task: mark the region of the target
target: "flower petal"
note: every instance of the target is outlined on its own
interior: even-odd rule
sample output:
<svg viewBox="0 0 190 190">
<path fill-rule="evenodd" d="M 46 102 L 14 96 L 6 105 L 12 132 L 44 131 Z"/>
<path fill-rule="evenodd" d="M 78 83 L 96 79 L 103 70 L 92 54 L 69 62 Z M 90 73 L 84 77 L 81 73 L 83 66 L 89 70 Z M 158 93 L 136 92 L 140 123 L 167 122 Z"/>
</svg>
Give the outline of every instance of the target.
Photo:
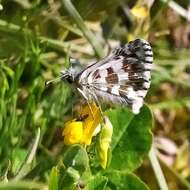
<svg viewBox="0 0 190 190">
<path fill-rule="evenodd" d="M 88 117 L 84 120 L 83 125 L 84 129 L 83 138 L 83 143 L 87 145 L 90 145 L 91 143 L 92 137 L 94 133 L 94 132 L 100 123 L 101 123 L 102 119 L 101 113 L 99 107 L 97 107 L 95 103 L 91 103 L 90 106 L 90 107 L 87 104 L 82 111 L 81 115 L 84 116 L 84 115 L 88 115 Z M 90 108 L 91 107 L 91 110 Z"/>
<path fill-rule="evenodd" d="M 70 121 L 66 122 L 65 126 L 63 130 L 64 142 L 64 144 L 69 145 L 74 144 L 81 143 L 83 136 L 83 122 L 79 121 L 71 120 L 73 121 Z"/>
</svg>

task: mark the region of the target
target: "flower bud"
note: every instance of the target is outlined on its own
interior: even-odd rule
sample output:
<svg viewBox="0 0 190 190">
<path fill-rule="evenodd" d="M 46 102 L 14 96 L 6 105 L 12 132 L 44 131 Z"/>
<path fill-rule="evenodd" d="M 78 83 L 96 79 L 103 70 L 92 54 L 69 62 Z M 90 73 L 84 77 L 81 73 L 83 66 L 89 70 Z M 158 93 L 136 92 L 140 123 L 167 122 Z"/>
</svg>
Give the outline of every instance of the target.
<svg viewBox="0 0 190 190">
<path fill-rule="evenodd" d="M 113 128 L 111 123 L 108 117 L 104 117 L 104 123 L 102 124 L 102 128 L 100 133 L 99 138 L 97 149 L 98 155 L 99 155 L 100 165 L 105 169 L 107 165 L 108 159 L 108 155 L 111 142 L 113 132 Z"/>
</svg>

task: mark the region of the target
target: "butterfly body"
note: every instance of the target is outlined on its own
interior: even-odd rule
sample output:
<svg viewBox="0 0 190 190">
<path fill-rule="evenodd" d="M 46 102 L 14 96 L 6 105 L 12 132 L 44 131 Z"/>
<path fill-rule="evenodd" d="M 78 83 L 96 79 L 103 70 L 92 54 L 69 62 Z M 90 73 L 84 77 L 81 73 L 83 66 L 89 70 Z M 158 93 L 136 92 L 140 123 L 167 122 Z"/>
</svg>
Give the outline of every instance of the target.
<svg viewBox="0 0 190 190">
<path fill-rule="evenodd" d="M 61 77 L 72 83 L 76 84 L 79 91 L 87 101 L 94 100 L 102 100 L 110 103 L 129 106 L 134 113 L 138 113 L 143 104 L 143 100 L 150 86 L 151 78 L 150 71 L 151 73 L 153 59 L 153 55 L 151 47 L 147 41 L 141 39 L 137 39 L 129 43 L 123 48 L 119 48 L 114 51 L 109 55 L 103 59 L 89 66 L 84 69 L 78 68 L 71 68 L 65 72 L 62 73 L 64 77 Z"/>
</svg>

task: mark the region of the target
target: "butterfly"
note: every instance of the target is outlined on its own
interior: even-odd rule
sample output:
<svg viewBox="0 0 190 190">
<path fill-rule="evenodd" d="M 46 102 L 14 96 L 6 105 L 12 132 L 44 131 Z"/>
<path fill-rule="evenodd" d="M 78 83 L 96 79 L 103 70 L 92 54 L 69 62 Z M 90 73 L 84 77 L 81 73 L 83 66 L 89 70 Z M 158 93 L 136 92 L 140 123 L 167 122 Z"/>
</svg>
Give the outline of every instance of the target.
<svg viewBox="0 0 190 190">
<path fill-rule="evenodd" d="M 83 69 L 77 65 L 71 67 L 67 70 L 62 72 L 61 73 L 60 79 L 68 81 L 69 83 L 73 83 L 82 96 L 88 101 L 94 101 L 98 103 L 101 101 L 118 105 L 127 106 L 131 108 L 132 112 L 136 114 L 139 113 L 140 109 L 143 105 L 143 102 L 151 83 L 151 72 L 153 64 L 153 54 L 152 49 L 150 45 L 146 40 L 142 39 L 137 39 L 130 42 L 124 46 L 116 49 L 110 54 L 101 60 L 94 63 L 90 65 Z M 46 82 L 48 84 L 56 80 Z"/>
</svg>

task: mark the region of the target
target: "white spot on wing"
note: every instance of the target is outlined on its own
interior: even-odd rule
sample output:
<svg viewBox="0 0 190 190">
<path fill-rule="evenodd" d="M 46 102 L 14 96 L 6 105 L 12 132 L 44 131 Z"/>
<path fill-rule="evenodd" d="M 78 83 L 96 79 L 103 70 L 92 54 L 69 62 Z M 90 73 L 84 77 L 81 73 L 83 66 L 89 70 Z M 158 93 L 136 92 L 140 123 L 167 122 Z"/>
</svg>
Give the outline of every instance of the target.
<svg viewBox="0 0 190 190">
<path fill-rule="evenodd" d="M 137 96 L 145 97 L 145 96 L 147 92 L 146 90 L 139 90 L 135 93 L 137 93 Z"/>
<path fill-rule="evenodd" d="M 130 99 L 135 99 L 136 95 L 136 93 L 133 89 L 132 87 L 128 87 L 127 92 L 127 97 Z"/>
<path fill-rule="evenodd" d="M 107 77 L 107 70 L 105 69 L 103 69 L 99 71 L 100 76 L 104 78 Z"/>
<path fill-rule="evenodd" d="M 146 42 L 145 46 L 144 44 L 143 47 L 145 49 L 150 49 L 151 51 L 151 49 L 150 45 Z"/>
<path fill-rule="evenodd" d="M 153 55 L 152 51 L 145 51 L 145 56 L 153 56 Z"/>
<path fill-rule="evenodd" d="M 145 57 L 145 62 L 148 61 L 149 62 L 153 62 L 153 57 L 151 56 L 152 57 L 146 56 Z"/>
<path fill-rule="evenodd" d="M 114 85 L 111 90 L 111 93 L 117 95 L 119 95 L 119 91 L 120 85 Z"/>
<path fill-rule="evenodd" d="M 147 40 L 141 39 L 139 40 L 143 42 L 141 43 L 144 43 L 148 45 L 150 44 L 146 41 Z"/>
<path fill-rule="evenodd" d="M 150 80 L 151 76 L 150 77 L 150 72 L 149 71 L 145 71 L 143 74 L 144 79 L 149 80 Z"/>
<path fill-rule="evenodd" d="M 145 63 L 144 67 L 146 68 L 144 69 L 150 69 L 150 71 L 153 67 L 153 64 Z"/>
<path fill-rule="evenodd" d="M 145 82 L 143 85 L 144 87 L 148 89 L 150 86 L 150 82 Z"/>
<path fill-rule="evenodd" d="M 138 114 L 141 107 L 142 107 L 143 103 L 143 98 L 139 97 L 139 95 L 143 95 L 143 97 L 144 97 L 146 93 L 147 92 L 143 90 L 141 91 L 136 91 L 138 92 L 134 91 L 135 90 L 131 87 L 129 87 L 127 91 L 127 97 L 133 101 L 132 104 L 132 109 L 133 113 Z"/>
<path fill-rule="evenodd" d="M 133 113 L 138 114 L 140 110 L 140 109 L 143 105 L 143 99 L 141 98 L 137 98 L 139 99 L 136 99 L 134 103 L 132 105 L 132 109 Z"/>
<path fill-rule="evenodd" d="M 124 72 L 122 73 L 118 73 L 118 77 L 119 81 L 124 81 L 128 80 L 128 73 Z"/>
<path fill-rule="evenodd" d="M 106 83 L 105 77 L 106 79 L 107 75 L 107 70 L 105 69 L 101 69 L 103 70 L 99 70 L 100 78 L 99 78 L 95 81 L 98 81 L 98 83 Z"/>
<path fill-rule="evenodd" d="M 118 59 L 116 62 L 116 59 L 112 65 L 113 71 L 117 73 L 122 67 L 123 65 L 123 58 Z"/>
<path fill-rule="evenodd" d="M 103 91 L 107 91 L 107 87 L 102 86 L 99 88 Z"/>
</svg>

